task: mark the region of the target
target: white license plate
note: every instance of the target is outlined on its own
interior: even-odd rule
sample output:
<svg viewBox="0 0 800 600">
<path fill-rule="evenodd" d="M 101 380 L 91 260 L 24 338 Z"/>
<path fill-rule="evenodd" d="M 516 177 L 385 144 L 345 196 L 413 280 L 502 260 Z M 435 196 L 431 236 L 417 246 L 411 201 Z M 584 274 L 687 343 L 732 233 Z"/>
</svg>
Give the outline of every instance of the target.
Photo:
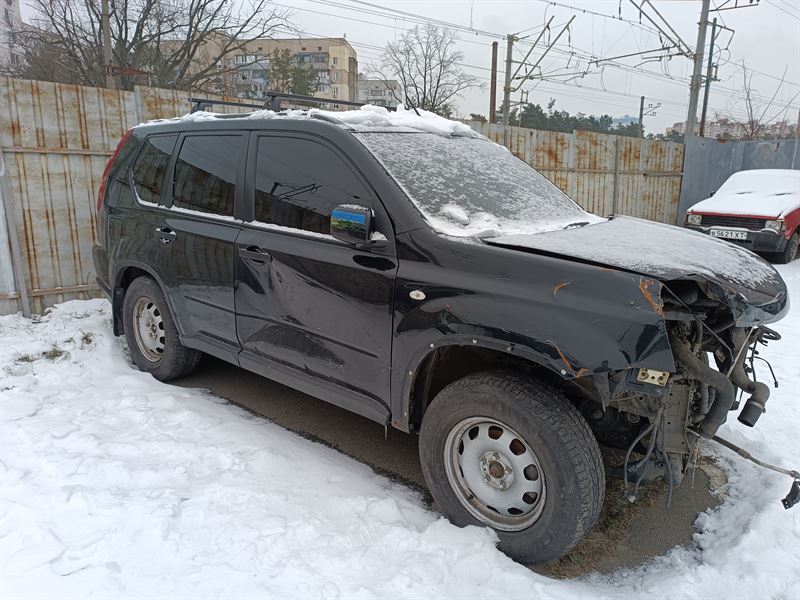
<svg viewBox="0 0 800 600">
<path fill-rule="evenodd" d="M 743 240 L 747 240 L 747 233 L 748 232 L 744 231 L 712 229 L 708 233 L 713 237 L 722 238 L 726 239 Z"/>
</svg>

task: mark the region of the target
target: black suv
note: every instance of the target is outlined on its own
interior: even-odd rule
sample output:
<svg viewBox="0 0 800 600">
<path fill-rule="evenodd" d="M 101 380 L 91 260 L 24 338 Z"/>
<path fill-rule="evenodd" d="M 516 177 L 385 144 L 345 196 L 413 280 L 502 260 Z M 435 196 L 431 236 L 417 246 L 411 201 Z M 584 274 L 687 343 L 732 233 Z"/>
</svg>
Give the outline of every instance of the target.
<svg viewBox="0 0 800 600">
<path fill-rule="evenodd" d="M 751 427 L 764 410 L 769 387 L 748 377 L 743 364 L 749 348 L 778 336 L 763 325 L 781 318 L 788 310 L 787 287 L 772 266 L 744 249 L 683 229 L 625 217 L 602 219 L 586 212 L 522 160 L 465 127 L 427 114 L 390 114 L 364 110 L 336 113 L 311 110 L 230 115 L 203 113 L 137 126 L 125 135 L 107 166 L 99 195 L 98 242 L 93 251 L 99 283 L 112 302 L 114 334 L 125 335 L 135 365 L 164 382 L 190 373 L 205 352 L 377 421 L 420 436 L 420 458 L 426 480 L 440 510 L 458 525 L 487 525 L 498 532 L 501 549 L 522 562 L 539 562 L 566 554 L 595 523 L 603 501 L 606 476 L 598 442 L 626 450 L 624 462 L 614 470 L 631 488 L 658 477 L 678 486 L 699 438 L 712 436 L 737 404 L 737 388 L 748 394 L 738 420 Z"/>
</svg>

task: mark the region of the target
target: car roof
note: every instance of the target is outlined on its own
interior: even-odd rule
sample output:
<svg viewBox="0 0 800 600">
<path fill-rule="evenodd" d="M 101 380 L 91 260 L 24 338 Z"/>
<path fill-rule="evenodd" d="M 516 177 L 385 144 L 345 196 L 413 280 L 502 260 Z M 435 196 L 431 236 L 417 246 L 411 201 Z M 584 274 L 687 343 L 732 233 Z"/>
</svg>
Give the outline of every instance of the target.
<svg viewBox="0 0 800 600">
<path fill-rule="evenodd" d="M 198 130 L 272 130 L 276 129 L 317 132 L 330 132 L 334 130 L 349 132 L 424 133 L 432 133 L 448 137 L 452 136 L 483 137 L 462 122 L 450 120 L 423 110 L 411 112 L 400 108 L 394 113 L 380 107 L 365 106 L 360 109 L 336 112 L 317 109 L 280 111 L 260 110 L 244 113 L 224 114 L 201 111 L 194 112 L 178 117 L 147 122 L 136 126 L 137 133 L 149 134 L 159 132 L 180 132 Z"/>
</svg>

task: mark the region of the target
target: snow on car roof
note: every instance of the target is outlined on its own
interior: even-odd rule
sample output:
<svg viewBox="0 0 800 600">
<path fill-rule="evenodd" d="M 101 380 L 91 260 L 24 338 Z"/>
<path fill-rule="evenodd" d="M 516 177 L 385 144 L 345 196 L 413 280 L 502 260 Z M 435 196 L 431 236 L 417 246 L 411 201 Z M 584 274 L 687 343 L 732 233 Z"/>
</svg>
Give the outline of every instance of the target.
<svg viewBox="0 0 800 600">
<path fill-rule="evenodd" d="M 688 212 L 732 214 L 737 215 L 754 215 L 778 218 L 783 217 L 794 210 L 800 208 L 800 171 L 784 169 L 743 170 L 731 175 L 713 196 L 692 206 Z"/>
<path fill-rule="evenodd" d="M 288 110 L 277 112 L 270 110 L 258 110 L 254 112 L 234 115 L 202 111 L 193 112 L 176 118 L 151 121 L 145 124 L 162 123 L 196 122 L 238 118 L 249 119 L 319 119 L 347 126 L 349 130 L 362 131 L 424 132 L 447 136 L 483 137 L 465 124 L 458 121 L 451 120 L 421 109 L 406 109 L 401 103 L 394 112 L 383 107 L 371 105 L 365 105 L 355 110 L 339 111 L 328 111 L 314 108 L 305 110 Z"/>
</svg>

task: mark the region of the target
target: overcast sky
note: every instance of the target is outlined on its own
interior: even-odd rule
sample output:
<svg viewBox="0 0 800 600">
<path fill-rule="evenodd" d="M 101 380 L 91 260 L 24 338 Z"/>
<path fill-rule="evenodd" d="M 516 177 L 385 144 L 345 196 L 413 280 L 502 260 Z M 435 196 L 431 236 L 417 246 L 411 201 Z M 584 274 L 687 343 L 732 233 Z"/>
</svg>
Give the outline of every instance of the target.
<svg viewBox="0 0 800 600">
<path fill-rule="evenodd" d="M 411 0 L 387 2 L 377 0 L 361 3 L 350 0 L 276 0 L 280 5 L 293 8 L 295 23 L 304 33 L 346 37 L 357 50 L 361 67 L 378 59 L 381 48 L 415 23 L 399 14 L 373 7 L 380 6 L 473 28 L 481 33 L 460 32 L 459 49 L 463 51 L 467 71 L 479 77 L 485 87 L 467 92 L 458 104 L 460 114 L 488 112 L 492 35 L 521 32 L 520 36 L 532 36 L 520 42 L 514 59 L 521 60 L 545 22 L 553 15 L 552 36 L 575 14 L 575 19 L 556 47 L 558 53 L 550 53 L 542 62 L 545 81 L 526 82 L 522 89 L 529 91 L 528 101 L 545 105 L 551 97 L 556 99 L 556 107 L 574 113 L 625 115 L 638 115 L 639 97 L 645 95 L 647 104 L 662 102 L 655 115 L 646 117 L 646 130 L 655 132 L 685 118 L 692 61 L 681 56 L 641 64 L 641 57 L 622 59 L 606 66 L 589 65 L 588 54 L 602 59 L 662 46 L 652 24 L 644 18 L 640 28 L 638 11 L 629 0 L 558 0 L 559 7 L 542 0 Z M 736 33 L 722 31 L 717 41 L 722 48 L 718 75 L 721 81 L 713 83 L 708 113 L 744 115 L 741 61 L 754 70 L 753 85 L 759 96 L 768 99 L 775 91 L 786 68 L 786 76 L 768 118 L 789 105 L 788 116 L 794 123 L 800 102 L 800 0 L 762 0 L 755 6 L 711 13 Z M 654 0 L 654 5 L 683 40 L 694 49 L 701 5 L 699 0 Z M 499 39 L 498 103 L 502 97 L 502 78 L 506 50 L 504 39 Z M 587 71 L 587 75 L 565 84 L 553 82 Z M 530 59 L 537 60 L 544 45 L 540 43 Z M 712 8 L 723 5 L 726 0 L 712 0 Z M 624 21 L 599 15 L 620 16 Z M 751 0 L 738 0 L 740 6 Z"/>
<path fill-rule="evenodd" d="M 464 53 L 464 66 L 484 87 L 470 90 L 458 101 L 458 112 L 488 114 L 491 41 L 499 40 L 498 104 L 501 100 L 506 34 L 521 32 L 514 58 L 520 61 L 547 20 L 553 15 L 552 38 L 574 14 L 572 25 L 542 62 L 544 80 L 526 81 L 522 89 L 529 90 L 528 101 L 544 105 L 553 97 L 558 109 L 589 114 L 638 115 L 639 97 L 645 95 L 647 104 L 662 104 L 645 122 L 646 131 L 657 132 L 685 118 L 692 62 L 683 56 L 643 63 L 640 57 L 624 58 L 609 63 L 589 64 L 592 58 L 606 58 L 663 47 L 658 34 L 647 18 L 641 18 L 631 0 L 475 0 L 275 0 L 276 7 L 292 9 L 294 25 L 306 36 L 345 36 L 357 51 L 361 69 L 379 60 L 381 49 L 419 21 L 402 15 L 398 10 L 474 30 L 459 32 L 458 48 Z M 753 86 L 762 105 L 775 93 L 785 72 L 785 79 L 766 118 L 779 114 L 796 121 L 800 99 L 800 0 L 762 0 L 753 6 L 710 13 L 735 32 L 720 31 L 717 47 L 720 81 L 712 84 L 708 116 L 713 119 L 715 114 L 744 117 L 742 61 L 753 71 Z M 701 4 L 700 0 L 654 0 L 654 5 L 684 42 L 694 49 Z M 712 8 L 748 4 L 753 0 L 712 0 Z M 546 44 L 539 43 L 528 62 L 537 60 Z M 645 11 L 658 20 L 652 8 Z M 30 17 L 30 10 L 23 9 L 24 16 Z M 568 84 L 558 82 L 572 77 Z"/>
</svg>

